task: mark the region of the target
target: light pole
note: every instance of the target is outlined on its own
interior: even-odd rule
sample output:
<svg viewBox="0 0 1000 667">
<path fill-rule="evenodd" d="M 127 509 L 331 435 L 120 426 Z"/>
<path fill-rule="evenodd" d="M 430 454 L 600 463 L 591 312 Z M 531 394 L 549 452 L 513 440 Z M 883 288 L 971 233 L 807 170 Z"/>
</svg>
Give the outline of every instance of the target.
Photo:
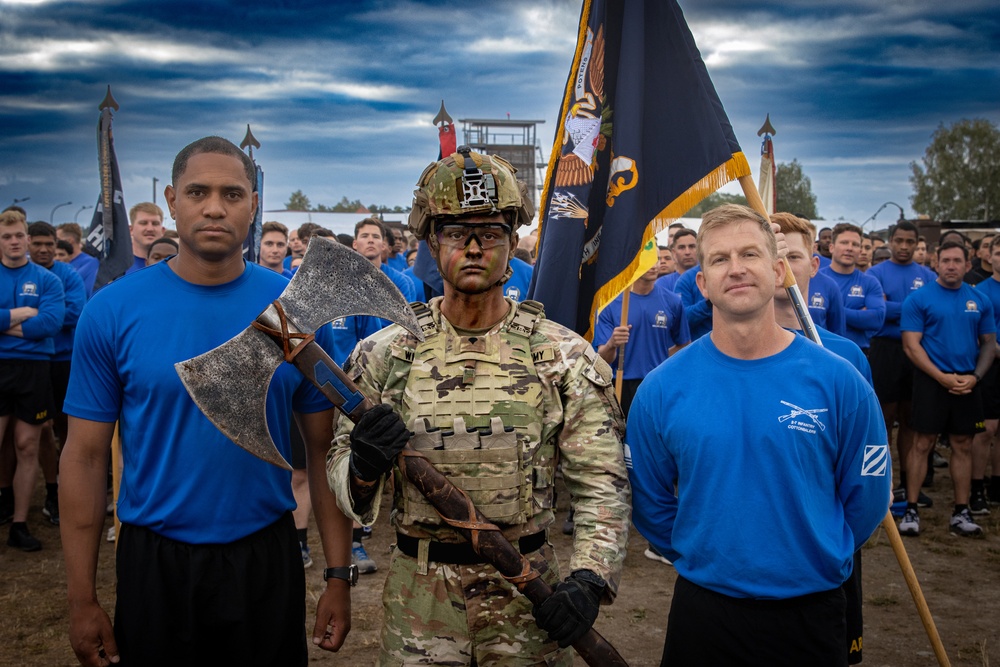
<svg viewBox="0 0 1000 667">
<path fill-rule="evenodd" d="M 54 218 L 54 214 L 57 209 L 66 206 L 73 204 L 71 201 L 66 201 L 68 202 L 58 204 L 53 208 L 50 214 L 50 224 L 53 224 Z"/>
<path fill-rule="evenodd" d="M 153 176 L 152 181 L 152 203 L 156 204 L 156 196 L 157 184 L 159 179 Z"/>
<path fill-rule="evenodd" d="M 78 217 L 81 212 L 85 210 L 93 208 L 93 206 L 83 206 L 75 213 L 74 218 L 74 220 L 75 224 L 78 220 Z"/>
<path fill-rule="evenodd" d="M 874 222 L 878 214 L 888 206 L 891 205 L 897 207 L 900 213 L 898 220 L 900 221 L 905 220 L 905 214 L 903 209 L 899 204 L 889 201 L 882 204 L 868 219 L 861 223 L 860 227 L 863 229 L 868 222 L 873 222 L 873 229 L 874 227 Z"/>
</svg>

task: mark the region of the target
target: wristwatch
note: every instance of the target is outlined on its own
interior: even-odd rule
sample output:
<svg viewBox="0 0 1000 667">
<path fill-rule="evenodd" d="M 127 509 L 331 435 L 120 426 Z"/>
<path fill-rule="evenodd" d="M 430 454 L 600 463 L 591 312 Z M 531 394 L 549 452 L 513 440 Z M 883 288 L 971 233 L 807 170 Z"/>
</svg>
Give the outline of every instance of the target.
<svg viewBox="0 0 1000 667">
<path fill-rule="evenodd" d="M 359 573 L 358 568 L 356 564 L 349 565 L 351 566 L 326 568 L 323 571 L 323 577 L 324 581 L 333 578 L 341 579 L 347 581 L 352 588 L 357 585 Z"/>
</svg>

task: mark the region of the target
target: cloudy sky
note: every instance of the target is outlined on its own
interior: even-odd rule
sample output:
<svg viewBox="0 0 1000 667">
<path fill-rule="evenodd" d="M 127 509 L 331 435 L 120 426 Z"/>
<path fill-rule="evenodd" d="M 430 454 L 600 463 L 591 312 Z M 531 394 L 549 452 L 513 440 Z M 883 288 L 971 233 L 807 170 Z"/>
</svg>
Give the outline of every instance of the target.
<svg viewBox="0 0 1000 667">
<path fill-rule="evenodd" d="M 302 189 L 314 204 L 335 204 L 343 197 L 392 206 L 408 204 L 415 180 L 437 151 L 437 133 L 431 123 L 443 98 L 453 118 L 543 119 L 538 138 L 546 160 L 575 43 L 581 0 L 481 1 L 366 0 L 362 1 L 88 0 L 84 1 L 0 0 L 0 207 L 22 198 L 30 219 L 48 219 L 57 203 L 73 202 L 57 210 L 54 221 L 89 220 L 99 189 L 96 149 L 97 108 L 109 83 L 121 107 L 113 124 L 127 205 L 151 198 L 156 177 L 160 203 L 174 154 L 185 144 L 209 133 L 240 142 L 249 123 L 263 147 L 254 153 L 265 170 L 264 209 L 282 209 L 292 191 Z M 681 5 L 746 155 L 756 172 L 760 151 L 756 132 L 768 112 L 777 131 L 775 149 L 779 163 L 797 158 L 812 181 L 821 216 L 864 221 L 885 201 L 896 201 L 912 216 L 909 162 L 919 159 L 937 125 L 980 116 L 1000 124 L 1000 12 L 996 0 L 681 0 Z M 892 206 L 878 216 L 878 226 L 887 225 L 898 215 Z"/>
</svg>

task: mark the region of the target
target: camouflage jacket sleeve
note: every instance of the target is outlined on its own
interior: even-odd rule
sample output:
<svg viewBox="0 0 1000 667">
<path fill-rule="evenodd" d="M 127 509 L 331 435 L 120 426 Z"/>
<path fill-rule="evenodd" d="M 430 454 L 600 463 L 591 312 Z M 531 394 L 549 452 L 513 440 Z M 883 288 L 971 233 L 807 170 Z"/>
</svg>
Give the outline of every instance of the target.
<svg viewBox="0 0 1000 667">
<path fill-rule="evenodd" d="M 382 396 L 391 356 L 391 342 L 401 334 L 402 328 L 393 325 L 361 341 L 349 357 L 344 369 L 365 396 L 375 403 L 387 402 Z M 371 526 L 378 517 L 379 504 L 386 478 L 380 480 L 370 508 L 359 515 L 353 505 L 350 490 L 350 434 L 355 425 L 338 411 L 335 423 L 335 435 L 332 447 L 327 457 L 327 477 L 329 486 L 336 496 L 338 504 L 345 515 L 365 526 Z"/>
<path fill-rule="evenodd" d="M 616 595 L 626 551 L 631 508 L 630 499 L 631 493 L 623 456 L 624 419 L 618 402 L 614 395 L 611 369 L 586 341 L 574 333 L 544 319 L 535 330 L 555 347 L 551 362 L 536 363 L 540 379 L 547 389 L 558 394 L 548 403 L 545 423 L 555 430 L 564 480 L 570 494 L 575 512 L 574 551 L 567 570 L 590 569 L 608 581 L 608 602 Z"/>
</svg>

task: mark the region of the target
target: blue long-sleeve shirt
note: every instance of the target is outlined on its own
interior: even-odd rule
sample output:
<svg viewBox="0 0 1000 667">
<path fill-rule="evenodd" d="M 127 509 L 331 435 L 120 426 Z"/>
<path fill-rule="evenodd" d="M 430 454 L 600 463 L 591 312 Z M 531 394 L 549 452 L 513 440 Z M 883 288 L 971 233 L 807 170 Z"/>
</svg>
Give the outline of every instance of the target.
<svg viewBox="0 0 1000 667">
<path fill-rule="evenodd" d="M 869 269 L 867 274 L 879 281 L 883 291 L 886 307 L 886 316 L 882 328 L 874 335 L 901 340 L 900 323 L 903 303 L 908 296 L 924 286 L 936 281 L 937 277 L 929 268 L 912 262 L 904 265 L 889 261 L 885 261 Z"/>
<path fill-rule="evenodd" d="M 21 322 L 22 337 L 6 334 L 0 335 L 0 359 L 26 359 L 49 360 L 54 352 L 53 338 L 62 326 L 65 310 L 64 295 L 61 282 L 56 275 L 33 263 L 28 262 L 21 267 L 11 268 L 0 265 L 0 332 L 4 332 L 11 328 L 11 310 L 20 307 L 36 308 L 39 314 Z"/>
<path fill-rule="evenodd" d="M 833 280 L 839 288 L 844 301 L 847 330 L 845 336 L 863 349 L 870 347 L 870 340 L 882 327 L 886 314 L 886 305 L 881 285 L 877 279 L 855 269 L 849 274 L 839 274 L 830 267 L 819 270 L 820 272 Z"/>
<path fill-rule="evenodd" d="M 849 363 L 798 335 L 780 353 L 758 360 L 740 360 L 722 354 L 707 335 L 668 359 L 644 379 L 631 406 L 626 435 L 626 459 L 633 491 L 633 523 L 660 552 L 673 561 L 678 573 L 698 585 L 732 597 L 782 599 L 833 589 L 841 585 L 852 572 L 854 551 L 864 543 L 883 519 L 890 499 L 891 467 L 884 423 L 873 389 Z M 718 507 L 741 507 L 746 511 L 719 513 Z M 698 378 L 698 382 L 679 382 L 677 378 Z"/>
<path fill-rule="evenodd" d="M 62 326 L 54 338 L 54 353 L 52 357 L 52 361 L 70 361 L 72 354 L 73 340 L 78 319 L 87 300 L 87 291 L 82 278 L 77 271 L 67 264 L 55 261 L 49 270 L 59 278 L 63 286 L 65 311 Z"/>
<path fill-rule="evenodd" d="M 692 342 L 712 331 L 712 306 L 701 293 L 696 284 L 696 276 L 700 269 L 700 265 L 696 265 L 683 273 L 677 281 L 674 291 L 680 295 L 688 323 Z"/>
</svg>

